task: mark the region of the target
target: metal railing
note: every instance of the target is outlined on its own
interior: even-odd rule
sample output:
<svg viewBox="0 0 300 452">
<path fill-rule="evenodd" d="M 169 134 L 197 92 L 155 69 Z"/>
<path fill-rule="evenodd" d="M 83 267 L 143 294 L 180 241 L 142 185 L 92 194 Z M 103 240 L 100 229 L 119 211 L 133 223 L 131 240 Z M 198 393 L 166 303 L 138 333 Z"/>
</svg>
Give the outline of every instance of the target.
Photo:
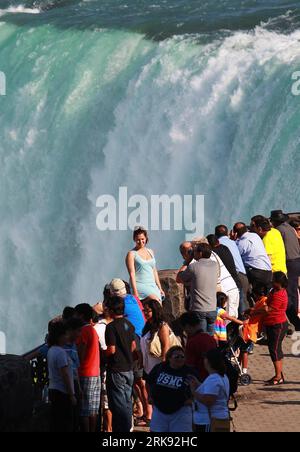
<svg viewBox="0 0 300 452">
<path fill-rule="evenodd" d="M 29 352 L 25 353 L 22 357 L 27 360 L 30 361 L 32 377 L 32 381 L 34 393 L 34 403 L 36 407 L 43 403 L 47 402 L 46 397 L 45 391 L 48 387 L 49 379 L 47 361 L 40 353 L 41 346 L 37 347 Z"/>
</svg>

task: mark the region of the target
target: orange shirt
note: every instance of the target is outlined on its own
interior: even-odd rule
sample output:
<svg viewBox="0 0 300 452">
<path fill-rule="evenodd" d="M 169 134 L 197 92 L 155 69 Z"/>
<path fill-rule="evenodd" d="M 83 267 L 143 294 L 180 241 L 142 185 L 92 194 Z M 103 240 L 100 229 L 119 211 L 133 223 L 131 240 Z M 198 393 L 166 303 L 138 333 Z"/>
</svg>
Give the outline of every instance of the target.
<svg viewBox="0 0 300 452">
<path fill-rule="evenodd" d="M 256 343 L 258 336 L 262 330 L 265 317 L 267 313 L 255 312 L 262 309 L 267 304 L 268 298 L 263 296 L 256 302 L 256 303 L 248 324 L 245 325 L 243 329 L 244 341 L 247 342 L 251 341 Z"/>
</svg>

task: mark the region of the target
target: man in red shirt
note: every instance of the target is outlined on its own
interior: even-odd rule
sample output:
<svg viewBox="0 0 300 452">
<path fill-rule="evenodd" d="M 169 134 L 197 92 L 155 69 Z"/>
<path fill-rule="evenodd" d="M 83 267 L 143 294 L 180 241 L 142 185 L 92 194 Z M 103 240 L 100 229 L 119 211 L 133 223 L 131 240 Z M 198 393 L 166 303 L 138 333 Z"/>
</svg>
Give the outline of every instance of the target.
<svg viewBox="0 0 300 452">
<path fill-rule="evenodd" d="M 186 348 L 186 365 L 196 368 L 199 373 L 199 378 L 202 383 L 206 379 L 208 374 L 205 368 L 204 363 L 204 359 L 207 352 L 218 347 L 213 337 L 203 331 L 200 326 L 199 322 L 199 318 L 196 312 L 185 312 L 180 318 L 180 322 L 188 337 Z"/>
<path fill-rule="evenodd" d="M 77 342 L 77 346 L 80 363 L 79 371 L 80 382 L 83 394 L 80 412 L 81 419 L 84 432 L 96 432 L 97 421 L 100 405 L 101 386 L 100 369 L 100 352 L 98 335 L 92 324 L 93 310 L 91 306 L 87 304 L 81 304 L 75 307 L 75 316 L 81 319 L 84 323 L 80 336 Z"/>
</svg>

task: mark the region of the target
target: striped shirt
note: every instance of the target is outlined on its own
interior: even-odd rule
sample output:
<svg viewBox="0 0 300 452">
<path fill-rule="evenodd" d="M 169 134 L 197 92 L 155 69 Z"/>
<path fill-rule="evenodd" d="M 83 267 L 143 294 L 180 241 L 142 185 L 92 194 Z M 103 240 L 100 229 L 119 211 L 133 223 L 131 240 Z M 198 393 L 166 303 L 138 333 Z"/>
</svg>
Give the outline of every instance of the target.
<svg viewBox="0 0 300 452">
<path fill-rule="evenodd" d="M 226 322 L 222 317 L 222 315 L 226 314 L 226 312 L 224 309 L 220 308 L 219 308 L 217 310 L 217 318 L 215 324 L 215 332 L 214 336 L 217 341 L 227 341 L 227 335 Z"/>
</svg>

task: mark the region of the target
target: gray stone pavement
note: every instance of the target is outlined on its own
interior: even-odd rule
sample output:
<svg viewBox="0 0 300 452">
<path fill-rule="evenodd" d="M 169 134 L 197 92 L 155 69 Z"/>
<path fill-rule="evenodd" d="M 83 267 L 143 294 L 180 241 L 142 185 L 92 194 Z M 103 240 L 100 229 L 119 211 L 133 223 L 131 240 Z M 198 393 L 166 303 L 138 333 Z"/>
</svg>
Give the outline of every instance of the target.
<svg viewBox="0 0 300 452">
<path fill-rule="evenodd" d="M 238 409 L 233 415 L 234 424 L 237 432 L 300 432 L 300 357 L 292 355 L 292 340 L 287 338 L 284 343 L 285 358 L 284 365 L 284 375 L 286 380 L 286 384 L 276 387 L 266 387 L 263 382 L 274 376 L 274 369 L 268 353 L 267 346 L 256 345 L 254 351 L 254 355 L 250 355 L 249 369 L 249 373 L 253 379 L 253 384 L 247 387 L 239 387 L 238 396 Z"/>
</svg>

